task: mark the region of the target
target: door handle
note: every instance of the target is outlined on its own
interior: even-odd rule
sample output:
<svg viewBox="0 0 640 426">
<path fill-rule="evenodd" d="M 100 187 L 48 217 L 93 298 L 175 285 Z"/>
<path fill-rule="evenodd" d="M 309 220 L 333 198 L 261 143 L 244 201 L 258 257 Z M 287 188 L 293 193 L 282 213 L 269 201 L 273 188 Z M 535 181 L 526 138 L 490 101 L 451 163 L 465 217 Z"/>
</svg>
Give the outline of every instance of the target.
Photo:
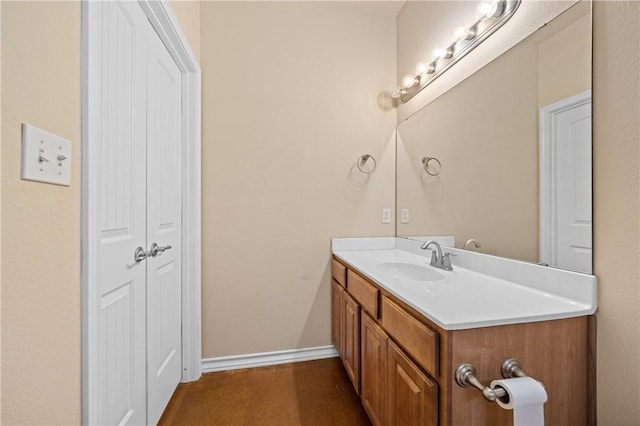
<svg viewBox="0 0 640 426">
<path fill-rule="evenodd" d="M 155 242 L 151 245 L 150 249 L 149 254 L 153 257 L 159 256 L 167 250 L 171 249 L 172 247 L 171 245 L 161 246 L 160 246 Z"/>
<path fill-rule="evenodd" d="M 140 247 L 137 247 L 134 253 L 134 259 L 136 263 L 138 263 L 144 260 L 148 257 L 149 253 L 145 252 L 144 248 L 139 246 Z"/>
</svg>

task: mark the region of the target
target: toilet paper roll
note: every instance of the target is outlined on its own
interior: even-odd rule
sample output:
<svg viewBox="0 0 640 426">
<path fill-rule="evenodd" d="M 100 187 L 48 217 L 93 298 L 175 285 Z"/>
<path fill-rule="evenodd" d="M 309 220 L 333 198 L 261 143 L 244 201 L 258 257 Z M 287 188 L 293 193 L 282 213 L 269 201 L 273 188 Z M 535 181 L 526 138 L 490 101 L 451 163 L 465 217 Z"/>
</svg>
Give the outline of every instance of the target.
<svg viewBox="0 0 640 426">
<path fill-rule="evenodd" d="M 515 378 L 491 381 L 491 388 L 502 387 L 507 393 L 510 399 L 506 403 L 499 400 L 496 401 L 501 408 L 513 410 L 514 422 L 514 426 L 544 426 L 544 404 L 547 400 L 547 394 L 542 384 L 536 380 L 529 377 L 521 377 Z"/>
</svg>

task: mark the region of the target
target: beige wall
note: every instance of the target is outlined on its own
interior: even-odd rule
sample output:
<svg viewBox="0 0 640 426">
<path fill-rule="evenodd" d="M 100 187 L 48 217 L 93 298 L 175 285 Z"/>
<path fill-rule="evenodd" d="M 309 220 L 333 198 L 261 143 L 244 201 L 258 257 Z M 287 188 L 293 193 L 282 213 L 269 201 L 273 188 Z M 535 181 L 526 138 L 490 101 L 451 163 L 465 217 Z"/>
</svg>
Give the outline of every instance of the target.
<svg viewBox="0 0 640 426">
<path fill-rule="evenodd" d="M 594 5 L 594 68 L 593 73 L 594 141 L 594 271 L 598 278 L 599 291 L 597 376 L 598 390 L 598 424 L 604 426 L 640 424 L 640 172 L 640 47 L 637 34 L 640 27 L 640 3 L 635 1 L 625 2 L 598 2 Z"/>
<path fill-rule="evenodd" d="M 2 1 L 2 307 L 2 424 L 77 424 L 80 420 L 80 114 L 80 3 L 47 3 Z M 24 121 L 72 140 L 72 183 L 70 188 L 20 180 L 21 144 L 21 125 Z"/>
<path fill-rule="evenodd" d="M 589 89 L 591 80 L 590 4 L 578 4 L 526 39 L 429 104 L 398 126 L 397 207 L 410 209 L 411 222 L 407 224 L 398 223 L 398 234 L 404 236 L 433 235 L 455 235 L 457 247 L 462 247 L 469 238 L 476 238 L 482 245 L 481 252 L 533 262 L 539 261 L 538 208 L 539 151 L 538 118 L 539 107 Z M 420 159 L 426 156 L 437 157 L 442 163 L 442 173 L 436 177 L 428 176 L 424 171 Z M 405 45 L 402 50 L 413 50 Z M 556 79 L 567 84 L 557 84 Z"/>
<path fill-rule="evenodd" d="M 180 24 L 185 35 L 196 58 L 200 61 L 200 53 L 201 49 L 200 42 L 200 31 L 201 27 L 200 10 L 200 1 L 186 0 L 168 0 L 177 19 Z"/>
<path fill-rule="evenodd" d="M 591 88 L 591 72 L 592 57 L 590 4 L 585 1 L 571 8 L 557 19 L 562 21 L 557 32 L 539 43 L 538 50 L 538 83 L 538 107 L 546 106 Z M 572 15 L 581 16 L 574 21 Z"/>
<path fill-rule="evenodd" d="M 388 13 L 387 5 L 368 2 L 208 2 L 202 4 L 203 120 L 203 358 L 330 345 L 330 237 L 361 236 L 393 236 L 394 224 L 381 224 L 381 208 L 394 205 L 394 110 L 382 110 L 377 102 L 377 93 L 392 86 L 395 80 L 395 13 Z M 352 168 L 360 154 L 374 154 L 378 166 L 367 182 Z"/>
</svg>

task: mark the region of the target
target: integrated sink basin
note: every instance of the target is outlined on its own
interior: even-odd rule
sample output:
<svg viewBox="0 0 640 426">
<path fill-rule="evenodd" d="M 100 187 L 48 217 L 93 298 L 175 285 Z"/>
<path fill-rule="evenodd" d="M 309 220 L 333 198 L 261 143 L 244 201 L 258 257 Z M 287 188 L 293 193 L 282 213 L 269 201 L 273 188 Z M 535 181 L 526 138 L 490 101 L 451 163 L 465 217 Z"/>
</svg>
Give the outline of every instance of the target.
<svg viewBox="0 0 640 426">
<path fill-rule="evenodd" d="M 379 272 L 387 275 L 391 275 L 398 278 L 416 281 L 440 281 L 444 279 L 443 275 L 429 266 L 412 263 L 395 261 L 389 262 L 382 262 L 375 265 L 375 267 Z"/>
</svg>

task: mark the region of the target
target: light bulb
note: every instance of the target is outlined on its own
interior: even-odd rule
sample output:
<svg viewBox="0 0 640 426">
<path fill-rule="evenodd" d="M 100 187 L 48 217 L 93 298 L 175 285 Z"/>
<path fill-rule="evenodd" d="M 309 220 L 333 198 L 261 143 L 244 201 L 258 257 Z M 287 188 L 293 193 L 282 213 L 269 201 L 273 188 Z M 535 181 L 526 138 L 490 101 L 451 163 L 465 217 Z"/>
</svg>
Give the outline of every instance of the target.
<svg viewBox="0 0 640 426">
<path fill-rule="evenodd" d="M 417 75 L 423 75 L 429 73 L 430 69 L 430 66 L 425 62 L 419 62 L 416 66 L 415 71 Z"/>
<path fill-rule="evenodd" d="M 440 59 L 444 58 L 445 54 L 445 50 L 441 48 L 435 48 L 432 52 L 432 57 L 435 59 Z"/>
<path fill-rule="evenodd" d="M 454 42 L 457 42 L 465 40 L 472 40 L 475 36 L 475 31 L 471 28 L 464 26 L 459 26 L 454 29 L 452 33 L 452 38 Z"/>
<path fill-rule="evenodd" d="M 395 99 L 400 98 L 402 95 L 404 91 L 404 89 L 400 87 L 395 87 L 393 91 L 391 93 L 391 97 Z"/>
<path fill-rule="evenodd" d="M 433 73 L 435 70 L 435 66 L 433 63 L 419 62 L 416 66 L 415 70 L 416 74 L 420 76 Z"/>
<path fill-rule="evenodd" d="M 433 58 L 434 60 L 443 59 L 447 59 L 451 57 L 453 53 L 452 49 L 448 48 L 444 49 L 445 48 L 437 48 L 432 51 Z"/>
<path fill-rule="evenodd" d="M 416 77 L 412 75 L 407 75 L 403 77 L 402 82 L 402 87 L 406 89 L 413 87 L 416 83 L 417 81 Z"/>
<path fill-rule="evenodd" d="M 502 14 L 503 6 L 502 2 L 498 0 L 493 1 L 480 3 L 478 7 L 476 15 L 478 19 L 482 19 L 493 18 L 500 16 Z"/>
</svg>

